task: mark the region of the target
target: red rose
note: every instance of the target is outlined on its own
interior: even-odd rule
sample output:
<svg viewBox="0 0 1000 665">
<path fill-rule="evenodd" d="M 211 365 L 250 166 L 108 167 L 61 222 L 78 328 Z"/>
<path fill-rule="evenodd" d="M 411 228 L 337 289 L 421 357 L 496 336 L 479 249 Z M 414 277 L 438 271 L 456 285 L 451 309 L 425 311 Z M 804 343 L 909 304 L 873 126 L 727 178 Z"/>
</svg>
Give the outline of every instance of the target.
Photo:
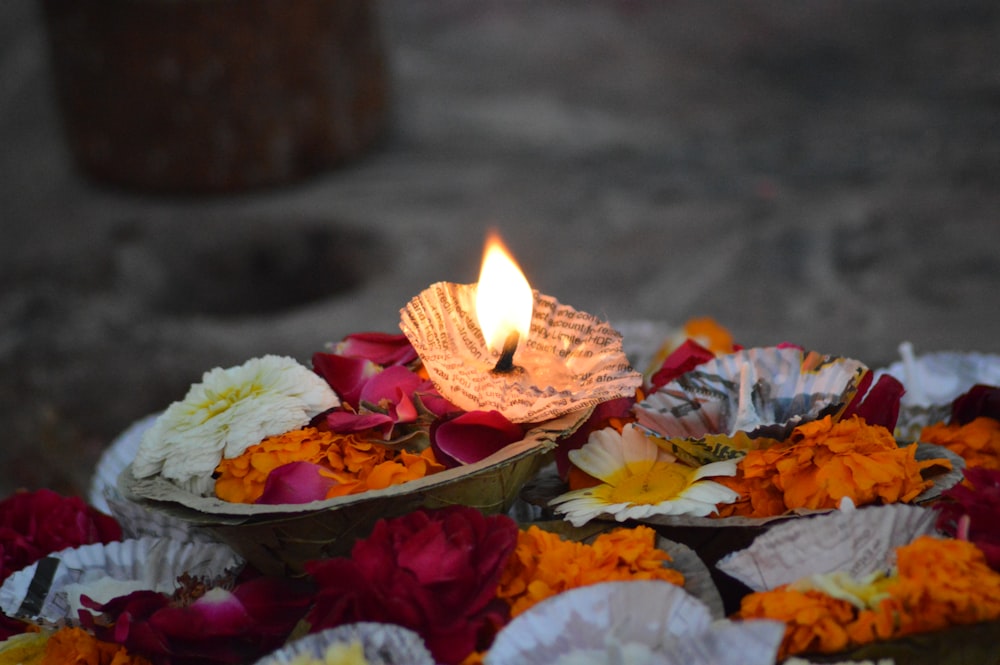
<svg viewBox="0 0 1000 665">
<path fill-rule="evenodd" d="M 356 542 L 350 557 L 309 562 L 305 569 L 320 585 L 315 604 L 306 619 L 313 632 L 357 621 L 374 621 L 398 624 L 420 633 L 438 663 L 457 663 L 475 650 L 487 648 L 495 633 L 509 618 L 508 607 L 495 596 L 501 572 L 516 544 L 517 525 L 504 515 L 485 516 L 476 509 L 465 506 L 452 506 L 436 511 L 418 511 L 390 520 L 379 520 L 369 538 Z"/>
<path fill-rule="evenodd" d="M 120 540 L 123 534 L 117 521 L 88 505 L 79 497 L 65 497 L 46 488 L 32 492 L 17 492 L 0 503 L 0 580 L 52 553 L 71 547 L 95 543 L 105 543 Z M 24 631 L 25 624 L 0 615 L 0 640 Z"/>
</svg>

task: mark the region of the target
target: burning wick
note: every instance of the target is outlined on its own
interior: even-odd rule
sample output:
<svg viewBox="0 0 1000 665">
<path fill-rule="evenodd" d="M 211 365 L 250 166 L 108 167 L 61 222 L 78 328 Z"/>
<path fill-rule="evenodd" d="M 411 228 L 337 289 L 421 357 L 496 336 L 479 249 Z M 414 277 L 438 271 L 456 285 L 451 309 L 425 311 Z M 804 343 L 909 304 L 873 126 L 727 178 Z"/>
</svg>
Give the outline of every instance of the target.
<svg viewBox="0 0 1000 665">
<path fill-rule="evenodd" d="M 513 364 L 513 356 L 516 350 L 520 335 L 516 330 L 510 332 L 507 336 L 504 343 L 501 355 L 492 371 L 493 373 L 504 374 L 513 372 L 521 369 Z"/>
</svg>

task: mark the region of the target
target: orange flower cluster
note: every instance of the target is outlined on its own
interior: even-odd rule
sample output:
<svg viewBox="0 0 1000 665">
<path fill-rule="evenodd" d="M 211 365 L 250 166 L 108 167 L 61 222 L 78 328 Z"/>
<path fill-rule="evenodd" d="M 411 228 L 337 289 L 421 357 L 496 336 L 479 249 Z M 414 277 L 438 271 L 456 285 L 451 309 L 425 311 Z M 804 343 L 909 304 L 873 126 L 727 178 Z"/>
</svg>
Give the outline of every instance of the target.
<svg viewBox="0 0 1000 665">
<path fill-rule="evenodd" d="M 622 528 L 598 536 L 591 545 L 573 541 L 562 540 L 557 534 L 533 526 L 519 532 L 518 543 L 501 577 L 497 595 L 511 605 L 511 615 L 516 616 L 544 599 L 571 589 L 602 582 L 632 580 L 662 580 L 679 586 L 684 584 L 683 574 L 663 564 L 671 560 L 667 553 L 655 547 L 656 533 L 650 527 Z"/>
<path fill-rule="evenodd" d="M 420 478 L 442 470 L 444 466 L 437 462 L 430 447 L 418 454 L 396 449 L 363 439 L 359 434 L 342 434 L 308 427 L 267 438 L 260 443 L 250 447 L 239 457 L 224 460 L 217 466 L 216 495 L 226 501 L 241 503 L 254 503 L 262 495 L 268 475 L 272 470 L 291 462 L 304 461 L 322 466 L 324 475 L 338 482 L 328 490 L 326 499 L 382 488 Z"/>
<path fill-rule="evenodd" d="M 920 437 L 921 441 L 944 446 L 959 455 L 965 460 L 968 467 L 980 467 L 992 470 L 1000 470 L 1000 421 L 987 417 L 977 417 L 965 425 L 938 423 L 923 428 Z"/>
<path fill-rule="evenodd" d="M 736 503 L 720 506 L 719 517 L 738 515 L 756 517 L 780 515 L 795 509 L 831 509 L 837 507 L 842 498 L 848 497 L 858 506 L 880 502 L 885 503 L 910 502 L 933 483 L 920 477 L 921 470 L 933 466 L 951 467 L 947 460 L 916 461 L 916 446 L 899 447 L 890 432 L 885 427 L 869 425 L 857 416 L 835 422 L 828 417 L 796 427 L 787 442 L 766 449 L 749 451 L 739 464 L 736 477 L 714 479 L 740 493 L 741 497 Z"/>
<path fill-rule="evenodd" d="M 54 633 L 47 641 L 40 665 L 151 665 L 150 661 L 143 657 L 131 654 L 121 645 L 101 641 L 82 629 L 78 628 L 63 628 Z"/>
<path fill-rule="evenodd" d="M 734 617 L 744 619 L 763 618 L 780 620 L 786 623 L 785 635 L 778 656 L 779 661 L 790 655 L 809 653 L 835 653 L 873 642 L 899 638 L 908 635 L 939 630 L 955 625 L 1000 619 L 1000 574 L 990 569 L 982 552 L 970 542 L 924 536 L 896 550 L 898 572 L 883 589 L 889 595 L 874 607 L 861 609 L 844 600 L 837 599 L 815 590 L 799 591 L 783 586 L 770 591 L 749 594 L 743 598 L 740 611 Z"/>
</svg>

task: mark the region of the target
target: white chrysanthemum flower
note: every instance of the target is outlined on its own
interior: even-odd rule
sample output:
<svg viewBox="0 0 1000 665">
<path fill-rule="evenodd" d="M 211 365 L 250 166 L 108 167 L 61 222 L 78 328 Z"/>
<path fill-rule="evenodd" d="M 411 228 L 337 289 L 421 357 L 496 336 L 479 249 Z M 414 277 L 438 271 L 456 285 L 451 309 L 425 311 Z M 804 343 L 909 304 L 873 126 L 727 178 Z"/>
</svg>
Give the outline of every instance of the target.
<svg viewBox="0 0 1000 665">
<path fill-rule="evenodd" d="M 569 453 L 570 460 L 583 471 L 603 482 L 599 485 L 570 491 L 549 502 L 576 527 L 602 515 L 609 515 L 618 521 L 647 518 L 654 515 L 679 515 L 706 516 L 716 512 L 719 503 L 731 503 L 738 498 L 738 493 L 718 483 L 703 479 L 714 476 L 734 476 L 738 465 L 735 460 L 726 460 L 695 467 L 678 463 L 675 457 L 661 448 L 637 427 L 630 423 L 621 433 L 609 428 L 592 433 L 585 446 Z"/>
<path fill-rule="evenodd" d="M 304 426 L 316 415 L 339 404 L 339 398 L 325 380 L 292 358 L 267 355 L 228 369 L 216 368 L 204 374 L 200 383 L 192 385 L 184 399 L 170 405 L 143 437 L 132 465 L 132 473 L 138 478 L 160 475 L 193 492 L 204 495 L 211 494 L 213 486 L 212 474 L 222 458 L 234 458 L 266 437 L 284 433 Z"/>
</svg>

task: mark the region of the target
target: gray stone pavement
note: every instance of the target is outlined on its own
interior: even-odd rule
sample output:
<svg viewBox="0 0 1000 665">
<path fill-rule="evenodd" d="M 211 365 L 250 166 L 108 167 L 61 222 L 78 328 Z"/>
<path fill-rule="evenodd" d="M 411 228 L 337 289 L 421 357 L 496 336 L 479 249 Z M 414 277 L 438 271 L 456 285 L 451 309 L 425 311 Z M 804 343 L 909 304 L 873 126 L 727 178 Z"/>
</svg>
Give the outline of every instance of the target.
<svg viewBox="0 0 1000 665">
<path fill-rule="evenodd" d="M 55 105 L 44 31 L 36 0 L 2 0 L 0 14 L 0 416 L 4 429 L 0 489 L 52 487 L 65 492 L 82 492 L 103 446 L 129 423 L 178 399 L 203 371 L 270 352 L 306 359 L 326 342 L 362 330 L 396 331 L 399 308 L 434 281 L 475 282 L 486 229 L 496 227 L 535 287 L 571 305 L 614 321 L 652 320 L 677 325 L 694 316 L 714 316 L 746 346 L 792 341 L 823 352 L 854 356 L 876 367 L 892 362 L 899 342 L 910 339 L 919 351 L 954 349 L 1000 352 L 1000 4 L 984 2 L 660 2 L 649 0 L 477 3 L 439 0 L 386 0 L 379 5 L 392 74 L 392 124 L 382 143 L 363 160 L 286 187 L 227 196 L 173 197 L 120 190 L 89 181 L 71 164 Z"/>
</svg>

